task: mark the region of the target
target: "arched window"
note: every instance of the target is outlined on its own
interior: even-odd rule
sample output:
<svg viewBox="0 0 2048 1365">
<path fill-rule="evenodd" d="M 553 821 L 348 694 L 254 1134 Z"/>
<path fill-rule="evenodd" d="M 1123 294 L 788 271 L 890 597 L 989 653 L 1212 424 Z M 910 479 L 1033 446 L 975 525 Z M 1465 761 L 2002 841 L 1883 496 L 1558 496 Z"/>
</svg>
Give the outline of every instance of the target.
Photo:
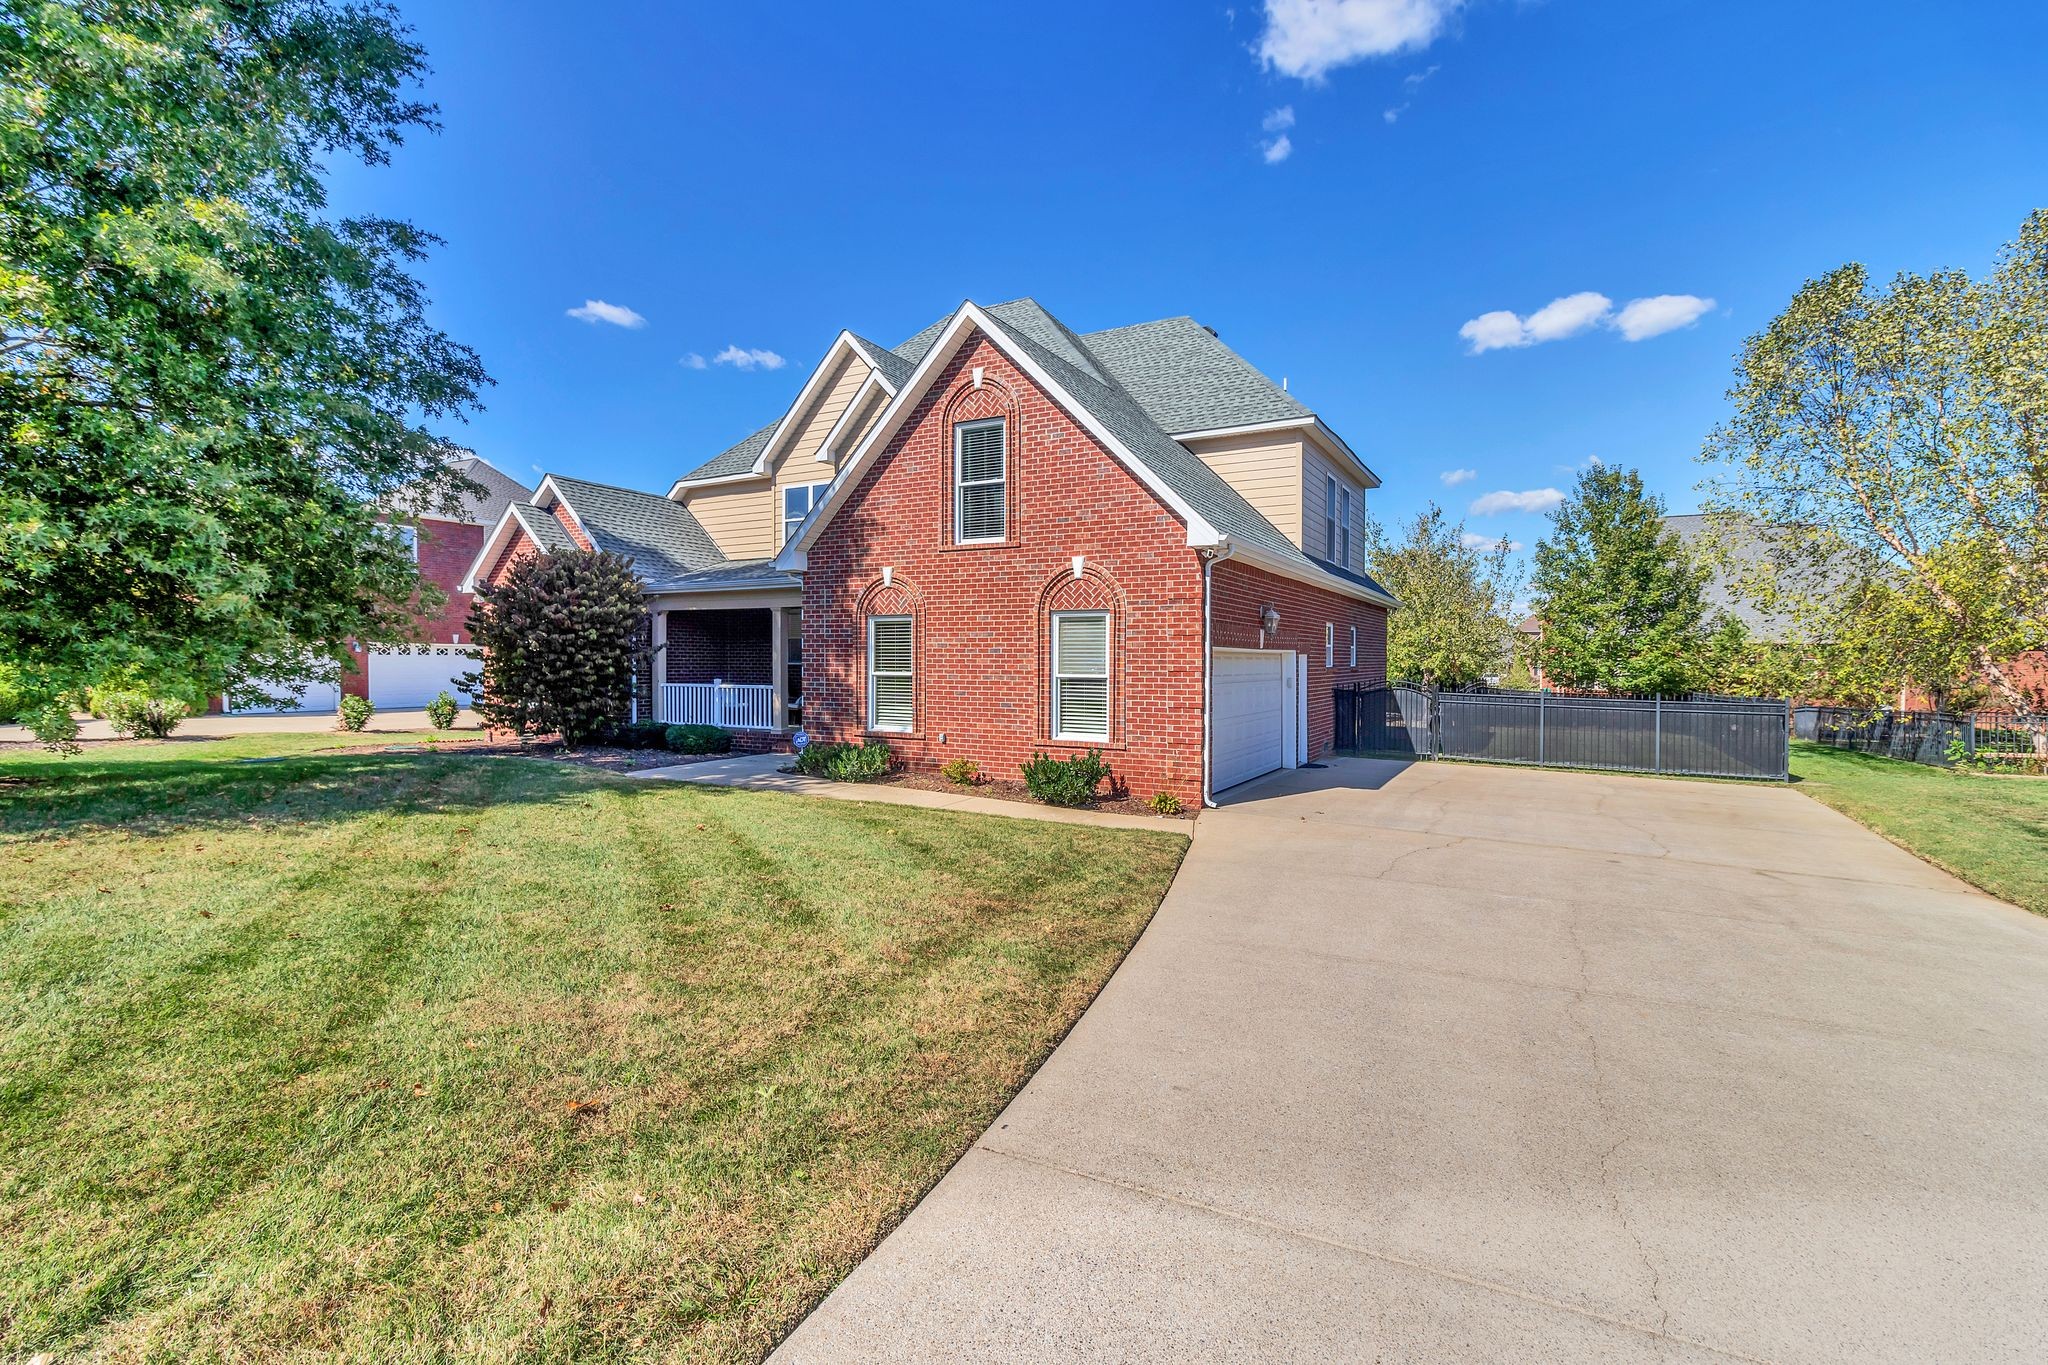
<svg viewBox="0 0 2048 1365">
<path fill-rule="evenodd" d="M 1046 584 L 1041 601 L 1044 736 L 1055 742 L 1112 745 L 1121 741 L 1122 690 L 1120 684 L 1124 614 L 1121 595 L 1112 580 L 1090 566 L 1079 575 L 1063 572 Z"/>
</svg>

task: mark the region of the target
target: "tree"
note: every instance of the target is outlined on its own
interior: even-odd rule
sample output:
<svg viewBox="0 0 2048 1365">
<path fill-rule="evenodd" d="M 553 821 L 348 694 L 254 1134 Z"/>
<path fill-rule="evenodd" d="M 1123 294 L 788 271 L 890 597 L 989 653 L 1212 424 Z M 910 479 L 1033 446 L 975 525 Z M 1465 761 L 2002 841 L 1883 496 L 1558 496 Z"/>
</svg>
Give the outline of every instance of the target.
<svg viewBox="0 0 2048 1365">
<path fill-rule="evenodd" d="M 1462 524 L 1449 524 L 1443 511 L 1433 503 L 1406 524 L 1402 541 L 1390 542 L 1376 520 L 1367 522 L 1366 554 L 1369 570 L 1402 604 L 1389 618 L 1387 648 L 1389 677 L 1418 680 L 1429 686 L 1459 686 L 1476 682 L 1498 669 L 1507 655 L 1513 626 L 1513 600 L 1518 584 L 1509 564 L 1510 547 L 1504 540 L 1486 545 L 1481 537 L 1467 537 Z"/>
<path fill-rule="evenodd" d="M 430 505 L 446 505 L 467 486 L 445 463 L 446 442 L 427 424 L 464 415 L 487 380 L 475 355 L 426 322 L 424 294 L 409 270 L 437 240 L 403 221 L 326 214 L 322 158 L 337 153 L 378 165 L 412 128 L 433 128 L 433 107 L 406 97 L 425 69 L 423 55 L 385 3 L 267 0 L 206 6 L 131 0 L 0 0 L 0 519 L 0 660 L 18 670 L 26 710 L 51 717 L 89 684 L 139 674 L 167 687 L 262 693 L 310 662 L 331 678 L 351 637 L 403 638 L 419 579 L 410 556 L 377 529 L 374 505 L 407 486 Z"/>
<path fill-rule="evenodd" d="M 1533 649 L 1546 678 L 1562 686 L 1644 694 L 1680 693 L 1705 681 L 1716 622 L 1710 620 L 1703 590 L 1709 575 L 1691 559 L 1677 535 L 1664 527 L 1662 502 L 1646 491 L 1636 471 L 1596 464 L 1585 470 L 1553 516 L 1552 533 L 1536 545 L 1532 587 L 1543 632 Z"/>
<path fill-rule="evenodd" d="M 1914 683 L 1938 692 L 1982 685 L 2035 732 L 2036 747 L 2048 754 L 2048 699 L 2032 694 L 2008 665 L 2016 654 L 2048 644 L 2048 210 L 2035 211 L 1981 282 L 1959 271 L 1901 275 L 1880 289 L 1859 265 L 1846 265 L 1800 288 L 1782 315 L 1743 345 L 1729 397 L 1733 414 L 1709 436 L 1701 457 L 1713 466 L 1711 506 L 1774 527 L 1767 563 L 1746 587 L 1795 621 L 1800 639 L 1849 690 L 1880 695 Z"/>
<path fill-rule="evenodd" d="M 606 552 L 563 549 L 531 556 L 516 563 L 499 585 L 481 587 L 467 622 L 474 644 L 484 652 L 481 671 L 464 679 L 464 688 L 477 698 L 477 709 L 488 725 L 522 735 L 557 734 L 572 748 L 626 718 L 636 670 L 642 660 L 643 586 L 628 559 Z"/>
</svg>

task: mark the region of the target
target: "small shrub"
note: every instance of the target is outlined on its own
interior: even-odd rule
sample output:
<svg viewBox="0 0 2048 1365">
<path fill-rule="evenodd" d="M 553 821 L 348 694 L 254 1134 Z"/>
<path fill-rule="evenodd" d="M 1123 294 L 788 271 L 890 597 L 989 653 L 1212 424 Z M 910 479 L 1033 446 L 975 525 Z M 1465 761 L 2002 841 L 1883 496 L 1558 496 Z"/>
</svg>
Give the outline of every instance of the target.
<svg viewBox="0 0 2048 1365">
<path fill-rule="evenodd" d="M 446 730 L 451 728 L 459 714 L 460 704 L 450 692 L 442 690 L 428 703 L 425 709 L 431 725 L 438 730 Z"/>
<path fill-rule="evenodd" d="M 1099 784 L 1110 775 L 1110 767 L 1095 753 L 1090 750 L 1063 760 L 1053 758 L 1041 752 L 1021 766 L 1028 790 L 1033 797 L 1047 804 L 1065 807 L 1083 807 L 1093 804 Z"/>
<path fill-rule="evenodd" d="M 979 781 L 980 775 L 979 765 L 976 761 L 966 758 L 955 758 L 941 766 L 941 774 L 950 781 L 960 786 L 973 786 Z"/>
<path fill-rule="evenodd" d="M 893 755 L 885 742 L 873 741 L 857 745 L 846 743 L 811 744 L 797 756 L 796 768 L 799 773 L 852 782 L 874 781 L 887 774 L 893 764 Z"/>
<path fill-rule="evenodd" d="M 351 732 L 362 732 L 375 712 L 375 707 L 366 697 L 350 694 L 341 696 L 339 703 L 339 718 L 342 729 Z"/>
<path fill-rule="evenodd" d="M 679 724 L 666 727 L 664 734 L 665 747 L 674 752 L 689 755 L 697 755 L 730 752 L 734 738 L 729 731 L 717 726 L 698 724 Z"/>
<path fill-rule="evenodd" d="M 622 722 L 611 725 L 603 733 L 603 741 L 619 748 L 634 749 L 658 749 L 667 747 L 667 735 L 669 727 L 664 723 L 652 721 Z"/>
<path fill-rule="evenodd" d="M 188 704 L 175 698 L 159 697 L 136 691 L 103 692 L 97 699 L 104 717 L 118 734 L 134 738 L 165 739 L 189 713 Z"/>
<path fill-rule="evenodd" d="M 825 776 L 830 753 L 843 746 L 813 742 L 797 752 L 793 767 L 798 773 L 811 776 Z"/>
<path fill-rule="evenodd" d="M 1164 816 L 1177 816 L 1183 813 L 1184 805 L 1180 798 L 1171 792 L 1162 791 L 1155 794 L 1146 804 L 1154 813 Z"/>
</svg>

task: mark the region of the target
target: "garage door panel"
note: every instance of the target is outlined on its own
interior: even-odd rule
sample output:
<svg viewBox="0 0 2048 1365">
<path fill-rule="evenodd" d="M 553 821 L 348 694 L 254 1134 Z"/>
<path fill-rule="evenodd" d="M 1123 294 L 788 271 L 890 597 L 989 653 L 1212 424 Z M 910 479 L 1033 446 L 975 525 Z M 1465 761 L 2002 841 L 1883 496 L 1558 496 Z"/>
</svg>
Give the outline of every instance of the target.
<svg viewBox="0 0 2048 1365">
<path fill-rule="evenodd" d="M 1219 791 L 1281 767 L 1284 761 L 1285 705 L 1284 669 L 1286 656 L 1275 653 L 1216 651 L 1212 661 L 1212 787 Z"/>
<path fill-rule="evenodd" d="M 406 651 L 373 647 L 367 655 L 368 695 L 373 704 L 382 709 L 417 709 L 425 706 L 444 689 L 466 705 L 468 700 L 458 680 L 477 669 L 477 660 L 454 648 Z"/>
</svg>

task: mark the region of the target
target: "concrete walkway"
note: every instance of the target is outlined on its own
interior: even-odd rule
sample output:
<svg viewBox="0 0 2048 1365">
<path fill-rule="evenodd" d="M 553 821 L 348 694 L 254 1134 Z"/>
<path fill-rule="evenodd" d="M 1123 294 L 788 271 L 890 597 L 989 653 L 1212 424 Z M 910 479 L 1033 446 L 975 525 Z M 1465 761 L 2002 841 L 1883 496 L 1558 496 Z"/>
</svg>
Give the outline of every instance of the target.
<svg viewBox="0 0 2048 1365">
<path fill-rule="evenodd" d="M 328 732 L 339 729 L 337 716 L 333 712 L 265 715 L 231 715 L 209 714 L 193 716 L 181 721 L 175 733 L 183 737 L 226 737 L 255 734 Z M 376 713 L 364 728 L 368 733 L 392 733 L 430 730 L 431 724 L 424 710 L 400 710 Z M 81 719 L 79 738 L 86 740 L 108 740 L 121 738 L 105 720 Z M 25 726 L 0 726 L 0 742 L 32 742 L 35 736 Z M 483 728 L 476 713 L 466 709 L 459 713 L 454 730 L 475 732 Z"/>
<path fill-rule="evenodd" d="M 1092 1009 L 970 1153 L 781 1348 L 785 1362 L 955 1360 L 2037 1361 L 2048 1347 L 2048 922 L 1976 893 L 1788 788 L 1433 764 L 1341 761 L 1327 771 L 1281 774 L 1207 815 L 1161 912 Z"/>
<path fill-rule="evenodd" d="M 634 771 L 622 775 L 637 779 L 667 780 L 840 799 L 865 801 L 1067 823 L 1191 833 L 1192 825 L 1185 820 L 1091 810 L 1073 810 L 973 795 L 967 790 L 948 792 L 837 781 L 781 771 L 793 761 L 788 753 L 742 755 L 699 763 Z"/>
</svg>

